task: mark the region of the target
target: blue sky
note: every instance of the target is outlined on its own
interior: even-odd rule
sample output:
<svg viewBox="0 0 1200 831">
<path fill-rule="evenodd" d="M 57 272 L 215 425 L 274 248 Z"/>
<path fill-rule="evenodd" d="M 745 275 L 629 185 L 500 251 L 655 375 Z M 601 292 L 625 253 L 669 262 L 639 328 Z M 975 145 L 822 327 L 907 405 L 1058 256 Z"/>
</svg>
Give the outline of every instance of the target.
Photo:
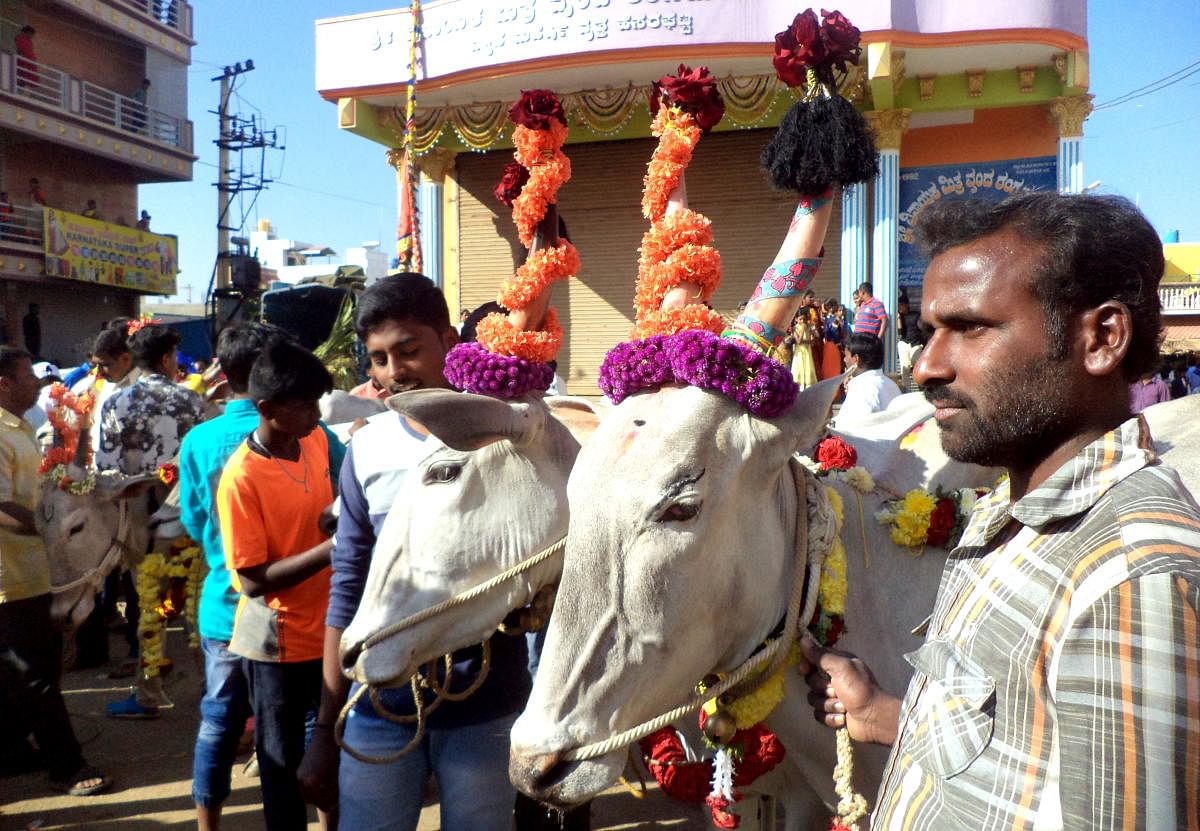
<svg viewBox="0 0 1200 831">
<path fill-rule="evenodd" d="M 380 146 L 337 129 L 334 105 L 321 100 L 314 90 L 314 20 L 407 5 L 395 0 L 302 0 L 263 4 L 263 10 L 248 16 L 243 0 L 204 0 L 195 4 L 195 46 L 189 77 L 189 106 L 198 158 L 193 182 L 142 187 L 141 204 L 154 216 L 154 229 L 180 236 L 180 299 L 200 300 L 208 283 L 216 247 L 216 118 L 207 112 L 217 107 L 218 84 L 209 80 L 225 65 L 252 58 L 257 68 L 241 77 L 241 112 L 261 112 L 264 124 L 286 131 L 286 151 L 268 160 L 268 173 L 278 178 L 249 211 L 248 230 L 261 218 L 269 218 L 281 236 L 327 245 L 339 252 L 368 240 L 379 240 L 390 253 L 395 241 L 395 179 Z M 1085 124 L 1085 182 L 1101 181 L 1099 190 L 1135 198 L 1160 233 L 1178 228 L 1184 241 L 1200 241 L 1200 208 L 1197 201 L 1196 136 L 1200 129 L 1200 76 L 1200 71 L 1165 90 L 1093 114 Z M 1097 0 L 1089 4 L 1091 90 L 1098 105 L 1172 74 L 1199 59 L 1194 41 L 1200 30 L 1200 4 L 1194 0 L 1170 0 L 1134 5 L 1113 0 Z"/>
</svg>

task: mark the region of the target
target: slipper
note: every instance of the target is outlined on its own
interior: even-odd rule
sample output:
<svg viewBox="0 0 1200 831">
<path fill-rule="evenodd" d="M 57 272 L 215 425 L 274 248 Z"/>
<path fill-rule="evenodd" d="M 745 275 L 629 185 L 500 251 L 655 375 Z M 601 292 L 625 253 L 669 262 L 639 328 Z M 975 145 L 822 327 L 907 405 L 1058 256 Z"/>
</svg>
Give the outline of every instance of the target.
<svg viewBox="0 0 1200 831">
<path fill-rule="evenodd" d="M 113 718 L 130 719 L 140 719 L 144 720 L 155 719 L 159 718 L 159 707 L 148 707 L 141 705 L 136 701 L 136 693 L 124 699 L 108 703 L 106 707 L 106 715 Z"/>
<path fill-rule="evenodd" d="M 70 796 L 81 797 L 96 795 L 108 789 L 112 784 L 111 780 L 92 767 L 85 765 L 66 780 L 51 779 L 50 783 L 53 788 Z M 93 784 L 85 785 L 84 783 L 94 780 Z"/>
</svg>

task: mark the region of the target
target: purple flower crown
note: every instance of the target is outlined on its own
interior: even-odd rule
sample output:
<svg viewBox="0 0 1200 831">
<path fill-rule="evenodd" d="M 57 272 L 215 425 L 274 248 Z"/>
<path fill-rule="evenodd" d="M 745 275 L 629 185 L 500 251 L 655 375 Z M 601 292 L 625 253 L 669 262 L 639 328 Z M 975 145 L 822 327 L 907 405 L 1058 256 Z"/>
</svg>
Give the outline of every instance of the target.
<svg viewBox="0 0 1200 831">
<path fill-rule="evenodd" d="M 549 388 L 555 374 L 549 364 L 531 362 L 522 358 L 491 353 L 477 342 L 456 344 L 446 356 L 444 375 L 450 383 L 460 390 L 502 399 L 516 398 L 531 392 L 543 392 Z"/>
<path fill-rule="evenodd" d="M 641 340 L 621 343 L 609 350 L 600 368 L 598 385 L 615 404 L 638 392 L 660 388 L 667 384 L 680 383 L 716 391 L 730 398 L 757 417 L 772 418 L 782 414 L 795 402 L 799 389 L 789 369 L 773 359 L 738 341 L 723 339 L 707 331 L 691 330 L 668 336 L 657 335 Z"/>
</svg>

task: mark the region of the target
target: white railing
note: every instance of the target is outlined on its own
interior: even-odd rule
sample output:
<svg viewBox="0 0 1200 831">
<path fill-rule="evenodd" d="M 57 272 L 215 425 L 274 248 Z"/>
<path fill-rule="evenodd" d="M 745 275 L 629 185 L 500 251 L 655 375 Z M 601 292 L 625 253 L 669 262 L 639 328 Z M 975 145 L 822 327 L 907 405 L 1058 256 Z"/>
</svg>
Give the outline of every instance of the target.
<svg viewBox="0 0 1200 831">
<path fill-rule="evenodd" d="M 0 202 L 0 243 L 14 243 L 42 247 L 43 211 L 42 206 L 29 206 Z"/>
<path fill-rule="evenodd" d="M 11 53 L 0 53 L 0 93 L 11 92 L 49 106 L 78 115 L 90 121 L 136 134 L 190 152 L 190 133 L 186 120 L 147 107 L 145 103 L 92 83 L 75 78 L 60 70 L 42 63 L 29 61 Z"/>
<path fill-rule="evenodd" d="M 1160 283 L 1158 289 L 1163 314 L 1200 314 L 1200 282 L 1196 283 Z"/>
<path fill-rule="evenodd" d="M 133 11 L 162 25 L 175 30 L 190 37 L 190 8 L 187 3 L 180 0 L 108 0 L 112 4 Z"/>
</svg>

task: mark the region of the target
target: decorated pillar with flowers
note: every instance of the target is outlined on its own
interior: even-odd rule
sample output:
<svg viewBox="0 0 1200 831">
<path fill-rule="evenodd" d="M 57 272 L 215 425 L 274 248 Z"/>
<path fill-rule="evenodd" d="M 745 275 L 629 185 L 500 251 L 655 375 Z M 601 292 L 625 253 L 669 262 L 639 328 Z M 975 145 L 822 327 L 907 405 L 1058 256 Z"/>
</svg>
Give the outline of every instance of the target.
<svg viewBox="0 0 1200 831">
<path fill-rule="evenodd" d="M 443 259 L 443 199 L 445 179 L 454 168 L 456 153 L 452 150 L 444 148 L 433 148 L 417 159 L 417 165 L 421 175 L 418 188 L 418 210 L 421 220 L 419 228 L 420 240 L 420 249 L 423 253 L 423 273 L 440 288 L 444 288 L 442 271 Z"/>
<path fill-rule="evenodd" d="M 911 109 L 902 108 L 888 110 L 872 111 L 865 114 L 875 136 L 879 171 L 875 180 L 872 219 L 872 257 L 871 280 L 874 296 L 880 300 L 889 316 L 889 324 L 884 336 L 885 359 L 884 370 L 890 371 L 896 368 L 896 329 L 895 321 L 898 293 L 899 195 L 899 160 L 902 135 L 908 128 Z"/>
<path fill-rule="evenodd" d="M 842 193 L 841 265 L 839 299 L 848 308 L 853 308 L 852 297 L 854 292 L 861 283 L 867 280 L 868 270 L 868 258 L 867 187 L 865 183 L 855 183 L 844 186 Z"/>
<path fill-rule="evenodd" d="M 1054 99 L 1049 105 L 1049 117 L 1057 126 L 1059 135 L 1057 157 L 1057 185 L 1060 193 L 1082 193 L 1084 185 L 1084 179 L 1082 155 L 1083 123 L 1093 109 L 1091 94 L 1076 96 L 1065 96 Z"/>
</svg>

